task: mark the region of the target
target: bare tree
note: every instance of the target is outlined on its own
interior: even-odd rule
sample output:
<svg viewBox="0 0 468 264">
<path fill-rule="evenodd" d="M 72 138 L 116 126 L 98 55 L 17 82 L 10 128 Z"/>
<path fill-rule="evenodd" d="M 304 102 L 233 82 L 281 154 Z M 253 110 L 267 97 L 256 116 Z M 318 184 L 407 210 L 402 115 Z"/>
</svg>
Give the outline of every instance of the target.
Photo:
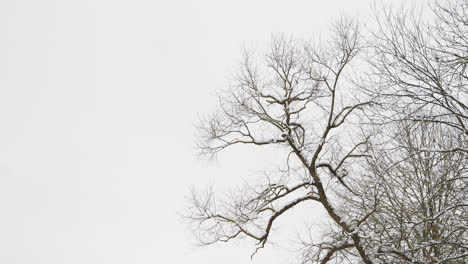
<svg viewBox="0 0 468 264">
<path fill-rule="evenodd" d="M 362 111 L 370 102 L 358 100 L 356 92 L 344 77 L 360 48 L 358 27 L 354 21 L 342 18 L 333 28 L 333 36 L 328 44 L 314 45 L 282 37 L 273 38 L 270 52 L 266 54 L 263 65 L 254 65 L 251 54 L 246 54 L 236 84 L 220 100 L 220 111 L 200 124 L 201 138 L 200 148 L 205 154 L 213 155 L 226 148 L 239 144 L 247 144 L 261 146 L 275 145 L 284 148 L 289 153 L 285 161 L 287 168 L 281 177 L 269 177 L 263 185 L 243 187 L 227 201 L 216 200 L 212 192 L 202 195 L 193 192 L 191 214 L 188 218 L 193 221 L 199 240 L 205 244 L 245 237 L 252 239 L 261 248 L 265 246 L 276 220 L 294 207 L 305 202 L 315 202 L 321 204 L 337 229 L 344 233 L 348 242 L 338 241 L 328 241 L 325 255 L 320 261 L 325 263 L 340 251 L 346 249 L 353 252 L 365 263 L 373 263 L 363 245 L 360 236 L 344 213 L 337 210 L 338 201 L 330 187 L 352 194 L 351 188 L 345 183 L 345 176 L 352 174 L 358 160 L 365 157 L 367 139 L 355 140 L 356 128 L 351 120 L 357 121 L 355 113 Z"/>
<path fill-rule="evenodd" d="M 386 263 L 466 263 L 468 255 L 466 244 L 467 238 L 467 201 L 468 121 L 468 83 L 466 67 L 468 60 L 468 2 L 455 0 L 434 4 L 430 14 L 408 10 L 379 9 L 377 13 L 378 29 L 373 35 L 369 62 L 373 70 L 370 75 L 373 79 L 371 92 L 378 103 L 374 109 L 380 127 L 369 146 L 371 157 L 359 183 L 359 199 L 352 200 L 345 196 L 343 200 L 352 201 L 350 206 L 358 211 L 369 210 L 375 211 L 362 226 L 361 232 L 367 233 L 374 246 L 375 257 Z"/>
<path fill-rule="evenodd" d="M 269 52 L 260 58 L 246 52 L 234 85 L 220 96 L 219 111 L 199 123 L 199 145 L 201 152 L 213 158 L 221 151 L 236 145 L 250 145 L 256 147 L 272 147 L 285 154 L 283 168 L 269 171 L 260 184 L 246 184 L 219 200 L 213 191 L 192 193 L 188 218 L 199 241 L 204 245 L 246 238 L 256 243 L 256 252 L 267 245 L 277 220 L 298 205 L 308 202 L 320 204 L 328 216 L 330 225 L 321 238 L 315 236 L 314 242 L 304 241 L 303 263 L 463 263 L 467 257 L 467 217 L 468 105 L 467 75 L 468 41 L 467 2 L 461 0 L 433 6 L 433 23 L 414 12 L 383 10 L 378 17 L 378 30 L 372 34 L 370 45 L 361 45 L 357 22 L 344 18 L 334 25 L 331 39 L 326 43 L 313 44 L 281 36 L 274 37 Z M 371 69 L 369 85 L 359 85 L 347 78 L 352 70 Z M 363 67 L 359 54 L 363 52 L 370 55 L 368 67 Z"/>
</svg>

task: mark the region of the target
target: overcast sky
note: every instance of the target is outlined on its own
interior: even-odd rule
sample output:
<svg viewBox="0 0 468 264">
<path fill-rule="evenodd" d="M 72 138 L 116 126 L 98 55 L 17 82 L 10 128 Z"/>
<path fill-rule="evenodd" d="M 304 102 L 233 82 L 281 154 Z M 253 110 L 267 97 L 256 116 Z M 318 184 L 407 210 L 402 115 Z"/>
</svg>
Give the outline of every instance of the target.
<svg viewBox="0 0 468 264">
<path fill-rule="evenodd" d="M 210 112 L 216 103 L 214 92 L 227 86 L 231 72 L 235 71 L 243 46 L 254 46 L 261 51 L 267 44 L 272 33 L 285 33 L 308 39 L 326 30 L 327 26 L 342 13 L 364 17 L 369 14 L 370 0 L 294 0 L 284 1 L 262 0 L 175 0 L 171 1 L 153 0 L 2 0 L 0 4 L 0 263 L 10 264 L 195 263 L 286 263 L 292 260 L 279 253 L 282 246 L 267 248 L 250 261 L 253 245 L 250 241 L 199 249 L 193 246 L 193 241 L 178 213 L 183 213 L 185 197 L 191 185 L 201 187 L 207 184 L 227 185 L 272 161 L 270 156 L 263 158 L 261 152 L 247 153 L 236 150 L 222 154 L 217 163 L 211 164 L 198 158 L 194 146 L 194 123 L 198 116 Z"/>
</svg>

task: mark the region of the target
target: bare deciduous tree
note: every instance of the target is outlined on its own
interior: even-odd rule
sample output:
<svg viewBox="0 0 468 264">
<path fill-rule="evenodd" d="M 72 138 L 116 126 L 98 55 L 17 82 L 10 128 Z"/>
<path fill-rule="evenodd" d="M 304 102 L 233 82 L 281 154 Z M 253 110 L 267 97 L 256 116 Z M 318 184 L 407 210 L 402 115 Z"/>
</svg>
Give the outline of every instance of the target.
<svg viewBox="0 0 468 264">
<path fill-rule="evenodd" d="M 313 44 L 281 36 L 273 38 L 270 50 L 263 58 L 256 59 L 252 53 L 246 52 L 234 85 L 220 97 L 219 111 L 199 123 L 199 145 L 201 152 L 213 158 L 218 152 L 236 145 L 272 147 L 285 155 L 284 168 L 267 174 L 262 184 L 246 184 L 222 199 L 217 199 L 214 192 L 192 192 L 191 205 L 187 216 L 199 241 L 205 245 L 245 238 L 255 241 L 257 250 L 266 246 L 277 220 L 298 205 L 308 202 L 320 204 L 327 214 L 330 225 L 318 242 L 304 241 L 303 263 L 446 263 L 461 263 L 467 260 L 467 190 L 468 174 L 466 164 L 468 160 L 468 91 L 467 86 L 468 38 L 467 1 L 459 0 L 436 5 L 432 9 L 435 21 L 430 23 L 414 12 L 383 10 L 378 17 L 378 30 L 372 34 L 371 45 L 361 45 L 358 27 L 355 21 L 344 18 L 334 25 L 330 42 Z M 371 86 L 357 85 L 346 78 L 353 69 L 370 69 Z M 371 55 L 368 67 L 361 67 L 360 52 Z"/>
<path fill-rule="evenodd" d="M 365 263 L 372 263 L 361 243 L 361 239 L 353 226 L 336 208 L 338 201 L 334 201 L 334 195 L 325 186 L 329 181 L 339 189 L 348 192 L 353 191 L 346 185 L 344 177 L 353 171 L 354 160 L 365 157 L 366 139 L 354 142 L 351 137 L 356 129 L 348 121 L 371 102 L 357 100 L 344 77 L 352 61 L 360 50 L 358 27 L 354 21 L 343 19 L 334 26 L 333 36 L 328 45 L 315 46 L 283 37 L 274 37 L 270 51 L 265 57 L 264 68 L 254 66 L 250 55 L 246 55 L 241 71 L 237 78 L 237 83 L 221 100 L 221 108 L 219 112 L 201 124 L 202 150 L 211 155 L 235 144 L 276 145 L 287 148 L 289 152 L 287 161 L 288 175 L 279 179 L 270 178 L 264 185 L 246 188 L 243 193 L 234 196 L 231 201 L 214 201 L 212 193 L 201 197 L 194 193 L 192 213 L 189 218 L 197 224 L 201 242 L 207 244 L 219 241 L 227 241 L 234 238 L 248 237 L 256 241 L 260 248 L 265 246 L 276 219 L 298 204 L 309 201 L 320 203 L 338 228 L 350 236 L 349 246 L 333 245 L 324 258 L 323 264 L 335 253 L 346 248 L 353 248 Z"/>
</svg>

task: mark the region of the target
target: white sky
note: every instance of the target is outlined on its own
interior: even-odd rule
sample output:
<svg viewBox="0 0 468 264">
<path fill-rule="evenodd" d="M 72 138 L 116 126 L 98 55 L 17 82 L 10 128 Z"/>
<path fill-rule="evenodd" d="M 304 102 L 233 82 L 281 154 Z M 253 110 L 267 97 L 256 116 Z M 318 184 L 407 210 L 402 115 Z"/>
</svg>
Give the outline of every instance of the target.
<svg viewBox="0 0 468 264">
<path fill-rule="evenodd" d="M 265 47 L 272 33 L 284 32 L 308 39 L 322 30 L 342 13 L 368 15 L 371 0 L 291 0 L 287 1 L 257 0 L 218 1 L 212 0 L 145 1 L 141 0 L 42 0 L 1 0 L 0 5 L 0 263 L 17 264 L 187 263 L 285 263 L 293 260 L 277 256 L 277 247 L 269 247 L 251 261 L 252 241 L 198 249 L 193 247 L 190 236 L 177 213 L 184 210 L 184 200 L 190 185 L 203 186 L 210 182 L 221 185 L 233 182 L 266 164 L 270 159 L 260 159 L 262 152 L 245 153 L 239 149 L 220 155 L 218 164 L 210 164 L 197 158 L 194 149 L 193 125 L 198 115 L 209 112 L 215 104 L 214 91 L 226 86 L 230 75 L 235 69 L 243 45 Z"/>
</svg>

